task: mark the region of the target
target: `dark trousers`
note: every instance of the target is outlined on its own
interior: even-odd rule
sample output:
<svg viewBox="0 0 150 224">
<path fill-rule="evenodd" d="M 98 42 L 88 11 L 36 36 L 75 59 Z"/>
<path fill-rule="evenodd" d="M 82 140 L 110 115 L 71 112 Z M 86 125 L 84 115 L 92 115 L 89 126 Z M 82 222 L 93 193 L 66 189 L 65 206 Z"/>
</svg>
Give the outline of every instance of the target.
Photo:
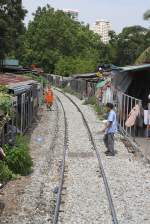
<svg viewBox="0 0 150 224">
<path fill-rule="evenodd" d="M 108 151 L 113 154 L 115 154 L 114 147 L 114 133 L 109 133 L 104 135 L 104 140 L 103 138 L 104 142 L 105 146 L 106 146 L 107 150 Z"/>
</svg>

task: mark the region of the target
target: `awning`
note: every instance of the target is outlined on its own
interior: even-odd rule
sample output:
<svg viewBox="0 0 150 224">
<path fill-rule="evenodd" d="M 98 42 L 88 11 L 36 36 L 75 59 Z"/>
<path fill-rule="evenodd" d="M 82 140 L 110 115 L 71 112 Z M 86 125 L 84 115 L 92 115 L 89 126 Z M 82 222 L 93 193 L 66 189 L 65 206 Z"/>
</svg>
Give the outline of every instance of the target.
<svg viewBox="0 0 150 224">
<path fill-rule="evenodd" d="M 121 72 L 127 72 L 138 71 L 145 70 L 149 69 L 150 71 L 150 64 L 144 64 L 140 65 L 128 66 L 120 67 Z"/>
<path fill-rule="evenodd" d="M 141 72 L 141 75 L 143 70 L 143 72 L 146 71 L 150 71 L 150 64 L 141 64 L 143 65 L 130 66 L 120 67 L 120 70 L 119 71 L 115 71 L 114 73 L 113 80 L 112 82 L 114 87 L 119 90 L 123 92 L 126 92 L 132 82 L 133 78 L 134 77 L 130 74 L 134 73 L 136 76 L 136 72 L 137 73 Z"/>
<path fill-rule="evenodd" d="M 117 74 L 116 75 L 112 81 L 113 86 L 117 89 L 123 92 L 127 92 L 126 91 L 130 85 L 132 81 L 132 77 L 125 72 L 123 73 L 120 72 Z"/>
<path fill-rule="evenodd" d="M 86 74 L 79 74 L 72 76 L 73 78 L 78 79 L 83 78 L 81 79 L 91 78 L 95 78 L 98 76 L 94 73 L 88 73 Z"/>
</svg>

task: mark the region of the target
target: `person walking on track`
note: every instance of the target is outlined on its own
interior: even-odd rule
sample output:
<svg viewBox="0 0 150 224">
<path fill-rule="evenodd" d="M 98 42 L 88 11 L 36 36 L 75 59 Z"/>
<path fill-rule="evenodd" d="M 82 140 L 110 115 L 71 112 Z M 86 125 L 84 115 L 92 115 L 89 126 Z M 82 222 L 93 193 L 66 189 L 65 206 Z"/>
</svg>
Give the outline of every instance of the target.
<svg viewBox="0 0 150 224">
<path fill-rule="evenodd" d="M 45 96 L 44 97 L 47 108 L 51 110 L 51 108 L 53 104 L 54 99 L 53 92 L 49 84 L 47 91 L 46 89 Z"/>
<path fill-rule="evenodd" d="M 112 103 L 107 103 L 106 106 L 108 114 L 107 123 L 107 124 L 104 130 L 102 131 L 105 133 L 104 136 L 104 143 L 107 149 L 108 150 L 104 153 L 108 156 L 113 156 L 115 155 L 114 144 L 114 135 L 117 131 L 117 120 L 115 111 L 113 110 L 113 106 L 114 107 Z"/>
</svg>

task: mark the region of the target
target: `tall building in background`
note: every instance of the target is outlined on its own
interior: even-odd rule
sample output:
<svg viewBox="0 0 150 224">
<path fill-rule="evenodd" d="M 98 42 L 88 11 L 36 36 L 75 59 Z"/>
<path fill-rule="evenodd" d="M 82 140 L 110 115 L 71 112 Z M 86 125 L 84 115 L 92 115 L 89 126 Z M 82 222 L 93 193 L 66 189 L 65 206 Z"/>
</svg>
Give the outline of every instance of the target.
<svg viewBox="0 0 150 224">
<path fill-rule="evenodd" d="M 107 43 L 108 43 L 110 39 L 109 36 L 109 32 L 111 28 L 111 26 L 110 22 L 102 19 L 101 20 L 97 20 L 94 25 L 91 29 L 96 33 L 99 35 L 100 35 L 102 42 Z"/>
<path fill-rule="evenodd" d="M 67 14 L 71 16 L 71 18 L 77 21 L 78 21 L 78 19 L 79 11 L 77 10 L 67 9 L 63 9 L 63 11 Z"/>
</svg>

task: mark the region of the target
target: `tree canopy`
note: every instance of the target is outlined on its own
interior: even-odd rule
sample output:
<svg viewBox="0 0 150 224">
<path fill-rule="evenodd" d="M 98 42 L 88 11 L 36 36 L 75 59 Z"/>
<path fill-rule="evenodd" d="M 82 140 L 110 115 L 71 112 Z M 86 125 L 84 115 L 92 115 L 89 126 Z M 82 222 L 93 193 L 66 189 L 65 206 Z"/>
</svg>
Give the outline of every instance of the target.
<svg viewBox="0 0 150 224">
<path fill-rule="evenodd" d="M 17 57 L 17 59 L 20 55 L 20 49 L 22 45 L 21 38 L 25 31 L 25 28 L 23 23 L 24 17 L 27 11 L 23 9 L 21 0 L 1 0 L 0 3 L 0 59 L 2 59 L 6 56 Z"/>
<path fill-rule="evenodd" d="M 19 59 L 21 64 L 25 66 L 30 66 L 33 64 L 37 64 L 47 72 L 50 72 L 66 76 L 76 73 L 94 72 L 98 64 L 115 64 L 121 66 L 134 64 L 136 60 L 150 45 L 150 30 L 143 27 L 137 26 L 125 27 L 120 34 L 116 34 L 113 30 L 109 32 L 110 40 L 107 44 L 103 44 L 99 36 L 89 29 L 89 24 L 85 25 L 81 22 L 75 21 L 71 16 L 60 10 L 56 10 L 49 5 L 42 8 L 39 6 L 34 15 L 33 21 L 30 21 L 27 29 L 25 29 L 23 22 L 27 10 L 23 9 L 21 0 L 0 0 L 0 61 L 6 57 L 16 58 Z M 144 19 L 149 19 L 149 9 L 144 15 Z"/>
<path fill-rule="evenodd" d="M 24 46 L 25 48 L 25 54 L 22 62 L 26 65 L 30 65 L 33 63 L 37 64 L 45 69 L 46 71 L 59 73 L 62 72 L 62 74 L 66 75 L 70 72 L 73 73 L 77 72 L 81 72 L 94 71 L 101 55 L 101 49 L 104 48 L 104 44 L 100 40 L 99 36 L 95 34 L 89 30 L 89 26 L 82 25 L 81 23 L 74 20 L 71 17 L 60 10 L 55 10 L 48 5 L 44 8 L 39 7 L 34 15 L 34 20 L 28 24 L 29 26 L 25 36 Z M 84 66 L 85 63 L 87 65 L 88 61 L 88 66 Z"/>
<path fill-rule="evenodd" d="M 111 53 L 111 59 L 114 64 L 119 65 L 128 65 L 134 64 L 135 61 L 146 48 L 150 46 L 150 31 L 147 29 L 143 27 L 139 26 L 133 26 L 129 27 L 125 27 L 120 34 L 116 35 L 115 33 L 111 33 L 111 39 L 109 45 L 109 46 Z"/>
<path fill-rule="evenodd" d="M 143 52 L 142 53 L 137 59 L 135 63 L 138 64 L 146 63 L 150 63 L 150 47 L 149 47 Z"/>
<path fill-rule="evenodd" d="M 147 10 L 144 14 L 143 16 L 144 20 L 150 20 L 150 10 Z"/>
</svg>

